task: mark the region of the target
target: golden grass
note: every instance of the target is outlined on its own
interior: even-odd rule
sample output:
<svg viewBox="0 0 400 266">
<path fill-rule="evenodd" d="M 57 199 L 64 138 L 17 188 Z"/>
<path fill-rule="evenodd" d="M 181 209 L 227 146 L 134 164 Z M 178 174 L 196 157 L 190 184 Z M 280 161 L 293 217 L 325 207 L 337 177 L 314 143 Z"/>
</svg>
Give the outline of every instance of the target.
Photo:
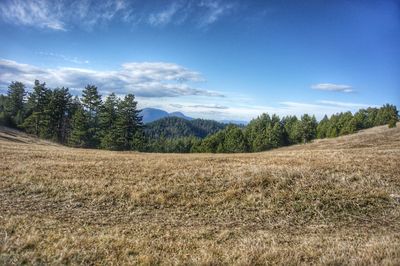
<svg viewBox="0 0 400 266">
<path fill-rule="evenodd" d="M 332 265 L 343 264 L 356 265 L 369 264 L 400 265 L 400 128 L 378 127 L 353 135 L 254 154 L 152 154 L 75 149 L 36 139 L 15 131 L 0 127 L 0 264 L 179 264 L 237 264 L 242 265 L 265 264 L 327 264 Z"/>
</svg>

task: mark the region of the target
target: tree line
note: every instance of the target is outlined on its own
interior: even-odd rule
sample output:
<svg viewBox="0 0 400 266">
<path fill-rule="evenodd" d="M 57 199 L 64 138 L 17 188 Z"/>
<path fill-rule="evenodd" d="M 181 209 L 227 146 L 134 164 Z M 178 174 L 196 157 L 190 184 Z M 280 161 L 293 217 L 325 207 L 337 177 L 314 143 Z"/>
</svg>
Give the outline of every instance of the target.
<svg viewBox="0 0 400 266">
<path fill-rule="evenodd" d="M 258 152 L 288 145 L 308 142 L 316 138 L 330 138 L 353 133 L 359 130 L 387 124 L 391 127 L 395 127 L 399 117 L 396 106 L 387 104 L 379 108 L 372 107 L 360 110 L 354 114 L 347 112 L 335 114 L 330 117 L 325 116 L 319 123 L 315 117 L 304 113 L 299 119 L 295 116 L 286 116 L 281 118 L 277 115 L 263 114 L 252 120 L 245 128 L 234 125 L 222 126 L 215 121 L 199 120 L 188 123 L 182 118 L 169 118 L 165 121 L 157 121 L 146 128 L 142 121 L 134 95 L 130 93 L 121 99 L 112 93 L 103 100 L 95 85 L 87 85 L 82 92 L 82 97 L 73 97 L 68 88 L 63 88 L 48 89 L 45 84 L 36 80 L 31 92 L 27 93 L 25 85 L 20 82 L 12 82 L 8 88 L 7 95 L 0 95 L 0 124 L 18 128 L 44 139 L 49 139 L 71 147 L 98 148 L 112 150 L 134 150 L 150 152 L 177 152 L 181 153 L 198 152 L 226 153 L 245 152 Z"/>
<path fill-rule="evenodd" d="M 139 150 L 143 141 L 143 125 L 137 107 L 137 103 L 133 94 L 126 95 L 122 100 L 113 93 L 107 96 L 104 102 L 95 85 L 87 85 L 82 92 L 82 97 L 73 97 L 66 87 L 51 89 L 47 88 L 45 83 L 41 83 L 36 79 L 31 93 L 27 93 L 24 83 L 18 82 L 13 82 L 9 85 L 7 95 L 0 98 L 0 123 L 7 126 L 16 127 L 41 138 L 48 139 L 73 147 L 96 148 L 115 150 Z"/>
</svg>

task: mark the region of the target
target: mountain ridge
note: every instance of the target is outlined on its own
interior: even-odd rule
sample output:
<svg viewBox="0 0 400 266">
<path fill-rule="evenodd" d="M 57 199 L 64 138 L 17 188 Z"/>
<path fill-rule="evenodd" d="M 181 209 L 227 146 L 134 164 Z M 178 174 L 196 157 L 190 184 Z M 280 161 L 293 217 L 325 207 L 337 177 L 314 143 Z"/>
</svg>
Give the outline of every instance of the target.
<svg viewBox="0 0 400 266">
<path fill-rule="evenodd" d="M 185 119 L 190 121 L 193 120 L 198 119 L 186 115 L 183 113 L 179 111 L 172 112 L 170 113 L 164 110 L 158 108 L 146 107 L 148 108 L 143 108 L 140 113 L 141 116 L 143 116 L 143 123 L 146 124 L 162 119 L 166 117 L 176 117 Z M 238 120 L 226 120 L 202 119 L 205 120 L 210 120 L 225 124 L 234 124 L 242 126 L 248 125 L 248 121 Z"/>
</svg>

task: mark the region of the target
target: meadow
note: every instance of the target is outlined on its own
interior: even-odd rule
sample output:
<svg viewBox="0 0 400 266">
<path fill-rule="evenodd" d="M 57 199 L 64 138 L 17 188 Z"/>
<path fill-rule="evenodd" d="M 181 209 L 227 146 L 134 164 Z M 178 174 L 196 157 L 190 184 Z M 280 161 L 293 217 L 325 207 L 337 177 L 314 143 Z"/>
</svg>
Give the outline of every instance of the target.
<svg viewBox="0 0 400 266">
<path fill-rule="evenodd" d="M 365 130 L 358 133 L 332 139 L 315 140 L 311 143 L 291 146 L 260 153 L 242 154 L 154 154 L 70 148 L 35 138 L 4 127 L 0 128 L 0 264 L 108 264 L 112 265 L 131 264 L 150 265 L 154 264 L 253 265 L 259 264 L 308 265 L 363 265 L 367 264 L 400 265 L 400 128 L 389 129 L 385 125 Z"/>
</svg>

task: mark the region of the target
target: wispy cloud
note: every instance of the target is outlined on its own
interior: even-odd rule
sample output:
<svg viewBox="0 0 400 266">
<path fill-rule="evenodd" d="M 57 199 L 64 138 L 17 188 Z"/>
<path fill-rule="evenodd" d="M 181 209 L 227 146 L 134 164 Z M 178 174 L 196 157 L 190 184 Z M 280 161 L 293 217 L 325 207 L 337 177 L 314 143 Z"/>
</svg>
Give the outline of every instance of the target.
<svg viewBox="0 0 400 266">
<path fill-rule="evenodd" d="M 373 104 L 342 102 L 326 100 L 320 100 L 312 103 L 302 102 L 296 102 L 288 101 L 279 103 L 281 105 L 280 109 L 286 113 L 297 114 L 299 115 L 303 113 L 313 114 L 317 116 L 318 118 L 322 118 L 324 114 L 331 115 L 340 112 L 344 112 L 349 111 L 353 112 L 357 111 L 361 108 L 372 107 L 377 107 Z"/>
<path fill-rule="evenodd" d="M 201 26 L 206 26 L 211 24 L 215 22 L 223 16 L 227 14 L 234 9 L 235 5 L 234 6 L 233 2 L 229 3 L 213 0 L 205 0 L 199 2 L 199 6 L 205 9 L 204 14 L 201 18 L 200 22 Z"/>
<path fill-rule="evenodd" d="M 189 107 L 197 108 L 214 109 L 227 109 L 230 107 L 220 105 L 218 104 L 196 104 L 194 105 L 189 105 Z"/>
<path fill-rule="evenodd" d="M 221 18 L 229 14 L 233 11 L 236 4 L 230 1 L 220 0 L 192 0 L 184 1 L 178 0 L 168 1 L 166 5 L 161 5 L 152 3 L 136 2 L 125 0 L 106 0 L 102 1 L 92 0 L 60 0 L 56 1 L 48 0 L 5 0 L 0 2 L 0 14 L 2 19 L 7 23 L 48 29 L 59 31 L 63 31 L 78 27 L 91 30 L 95 27 L 104 26 L 113 21 L 118 21 L 129 24 L 146 24 L 156 27 L 164 26 L 170 24 L 177 24 L 190 23 L 202 27 L 206 27 L 216 22 Z"/>
<path fill-rule="evenodd" d="M 134 93 L 138 96 L 145 97 L 168 97 L 191 96 L 224 97 L 221 93 L 213 91 L 206 90 L 192 86 L 191 83 L 201 82 L 205 80 L 200 73 L 188 69 L 174 63 L 158 62 L 133 62 L 123 64 L 120 69 L 107 71 L 100 71 L 82 68 L 42 68 L 9 60 L 0 59 L 0 86 L 5 87 L 12 81 L 18 80 L 27 84 L 31 84 L 36 79 L 46 82 L 50 87 L 63 86 L 79 90 L 88 84 L 96 84 L 103 93 L 114 92 L 118 94 Z"/>
<path fill-rule="evenodd" d="M 227 109 L 230 107 L 217 104 L 189 104 L 183 105 L 185 104 L 178 104 L 174 103 L 168 105 L 175 108 L 190 108 L 194 110 L 197 109 Z"/>
<path fill-rule="evenodd" d="M 76 57 L 72 57 L 61 54 L 54 53 L 50 52 L 39 52 L 37 53 L 43 56 L 52 57 L 54 58 L 61 59 L 64 61 L 76 64 L 89 64 L 89 60 L 83 60 Z"/>
<path fill-rule="evenodd" d="M 343 102 L 337 101 L 323 100 L 319 100 L 318 103 L 331 106 L 347 108 L 361 108 L 374 107 L 378 107 L 375 105 L 365 104 L 359 103 Z"/>
<path fill-rule="evenodd" d="M 312 89 L 326 91 L 344 92 L 347 93 L 354 92 L 352 86 L 343 84 L 324 83 L 318 83 L 320 84 L 315 84 L 311 86 Z"/>
<path fill-rule="evenodd" d="M 0 11 L 2 19 L 7 22 L 18 25 L 33 26 L 41 28 L 48 28 L 54 30 L 66 30 L 64 23 L 61 19 L 61 14 L 62 8 L 59 2 L 53 1 L 40 0 L 36 0 L 24 1 L 15 0 L 13 1 L 3 1 L 0 4 Z"/>
<path fill-rule="evenodd" d="M 176 14 L 180 7 L 181 6 L 174 2 L 168 7 L 168 8 L 159 12 L 150 14 L 148 19 L 148 23 L 153 26 L 160 26 L 165 25 L 171 22 L 173 18 L 174 15 Z"/>
</svg>

